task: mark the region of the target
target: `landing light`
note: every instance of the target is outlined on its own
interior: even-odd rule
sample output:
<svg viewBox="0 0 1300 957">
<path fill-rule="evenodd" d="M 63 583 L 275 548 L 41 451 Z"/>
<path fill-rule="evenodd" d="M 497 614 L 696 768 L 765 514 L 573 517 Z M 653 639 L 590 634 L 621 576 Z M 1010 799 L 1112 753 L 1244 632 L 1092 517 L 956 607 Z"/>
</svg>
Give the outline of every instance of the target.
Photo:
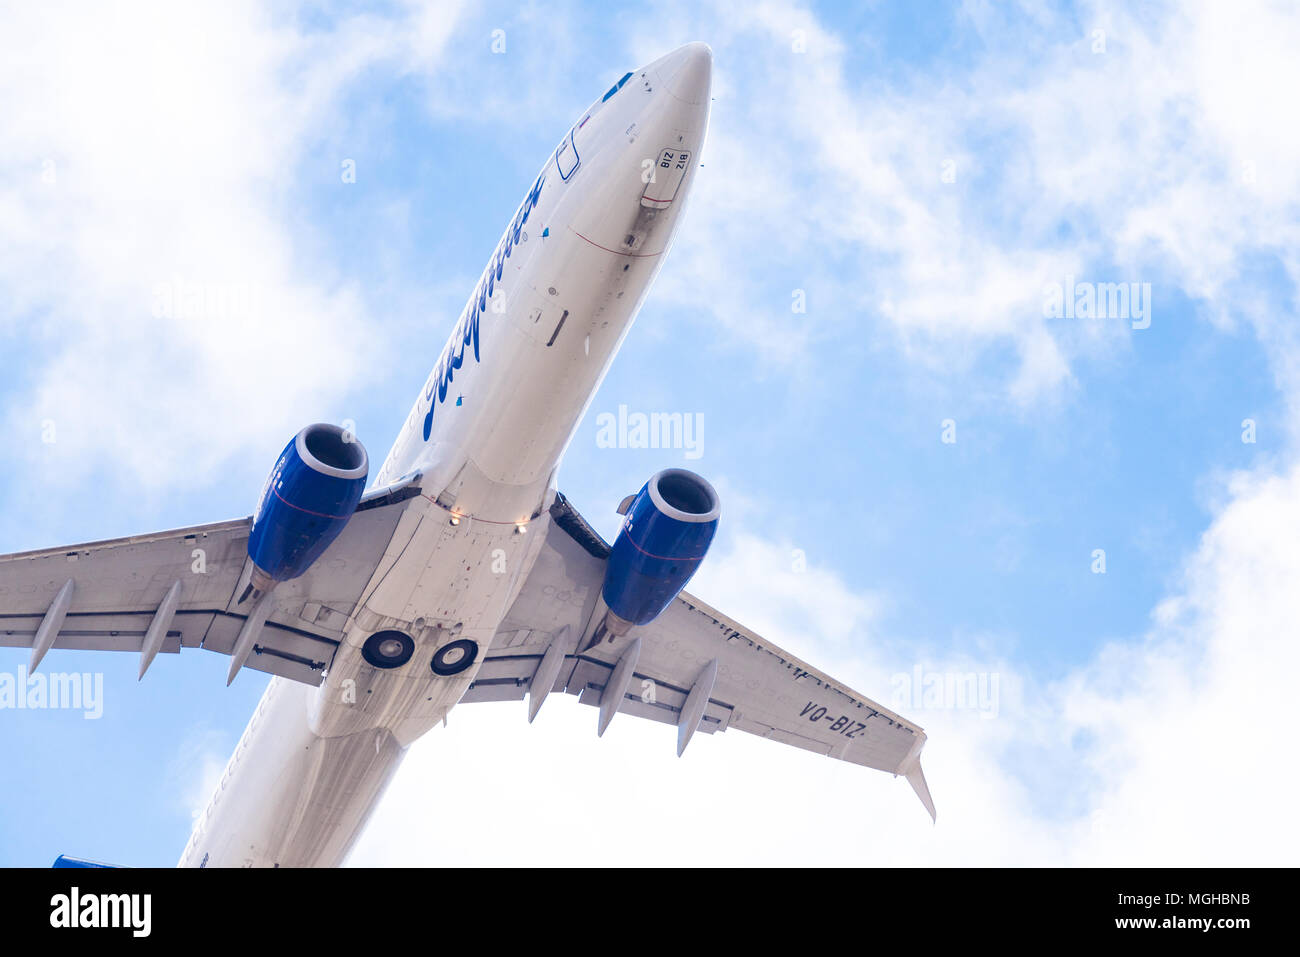
<svg viewBox="0 0 1300 957">
<path fill-rule="evenodd" d="M 516 525 L 515 530 L 516 534 L 525 534 L 526 530 L 526 524 L 520 523 Z"/>
<path fill-rule="evenodd" d="M 455 515 L 452 515 L 449 520 L 449 524 L 452 526 L 458 526 L 461 520 L 459 516 Z"/>
</svg>

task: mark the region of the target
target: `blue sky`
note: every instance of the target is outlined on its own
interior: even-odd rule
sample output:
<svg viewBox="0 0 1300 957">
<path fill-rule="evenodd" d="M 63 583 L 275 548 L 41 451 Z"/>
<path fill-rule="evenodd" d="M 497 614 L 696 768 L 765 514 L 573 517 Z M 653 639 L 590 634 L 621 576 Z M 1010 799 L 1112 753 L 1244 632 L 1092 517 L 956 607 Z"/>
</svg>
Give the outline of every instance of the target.
<svg viewBox="0 0 1300 957">
<path fill-rule="evenodd" d="M 1105 3 L 803 5 L 772 0 L 741 16 L 722 4 L 372 5 L 139 7 L 105 22 L 56 6 L 17 13 L 0 44 L 0 88 L 15 114 L 0 136 L 0 407 L 9 464 L 0 476 L 0 552 L 84 541 L 246 515 L 282 443 L 307 421 L 351 419 L 373 456 L 382 458 L 519 196 L 578 113 L 623 73 L 690 39 L 713 45 L 715 103 L 703 163 L 677 245 L 563 462 L 560 487 L 608 537 L 617 501 L 667 464 L 701 470 L 724 497 L 721 537 L 692 590 L 771 639 L 927 727 L 926 768 L 941 816 L 932 827 L 902 783 L 724 734 L 676 761 L 666 731 L 617 725 L 597 743 L 593 715 L 567 699 L 528 726 L 519 707 L 469 706 L 417 744 L 355 857 L 363 863 L 518 863 L 521 845 L 562 863 L 625 859 L 531 827 L 606 794 L 584 826 L 626 829 L 629 862 L 954 863 L 1295 863 L 1297 831 L 1268 813 L 1296 784 L 1286 732 L 1293 650 L 1300 484 L 1295 453 L 1300 136 L 1285 121 L 1300 25 L 1293 11 L 1267 4 L 1240 16 L 1211 5 L 1154 4 L 1138 15 Z M 163 661 L 137 686 L 134 659 L 52 652 L 47 668 L 104 673 L 104 714 L 0 711 L 0 864 L 43 864 L 62 852 L 132 864 L 171 864 L 265 683 L 253 673 L 224 688 L 225 660 L 193 653 Z M 702 415 L 704 453 L 600 448 L 595 416 L 619 407 Z M 1068 282 L 1150 284 L 1151 324 L 1045 316 L 1044 288 Z M 997 675 L 997 716 L 946 703 L 894 702 L 897 675 Z M 158 292 L 182 282 L 258 289 L 258 317 L 158 315 Z M 420 828 L 420 817 L 466 804 L 481 809 L 483 828 L 449 838 Z M 847 820 L 805 821 L 806 792 L 832 788 L 858 811 Z M 0 671 L 18 669 L 27 653 L 0 650 Z"/>
</svg>

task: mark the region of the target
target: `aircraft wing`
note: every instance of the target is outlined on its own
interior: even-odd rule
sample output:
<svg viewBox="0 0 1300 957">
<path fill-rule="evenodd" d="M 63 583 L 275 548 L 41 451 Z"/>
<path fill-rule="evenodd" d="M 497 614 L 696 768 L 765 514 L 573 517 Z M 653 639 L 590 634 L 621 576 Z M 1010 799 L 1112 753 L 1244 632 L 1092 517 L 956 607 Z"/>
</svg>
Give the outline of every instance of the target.
<svg viewBox="0 0 1300 957">
<path fill-rule="evenodd" d="M 34 648 L 33 666 L 51 649 L 128 651 L 141 654 L 141 677 L 156 655 L 198 648 L 230 655 L 254 603 L 239 601 L 252 572 L 247 550 L 251 517 L 127 538 L 0 556 L 0 646 Z M 316 686 L 320 684 L 348 619 L 377 566 L 381 563 L 406 499 L 419 492 L 417 488 L 380 491 L 365 497 L 340 535 L 305 574 L 277 587 L 274 607 L 245 662 L 246 667 Z"/>
<path fill-rule="evenodd" d="M 679 756 L 695 732 L 710 733 L 735 729 L 827 756 L 906 777 L 932 817 L 936 812 L 918 759 L 927 736 L 920 727 L 832 679 L 684 591 L 656 620 L 613 642 L 594 637 L 605 607 L 600 595 L 609 546 L 561 495 L 557 497 L 538 560 L 498 631 L 463 702 L 530 699 L 530 721 L 550 691 L 564 691 L 601 710 L 598 727 L 601 732 L 617 712 L 676 726 Z"/>
</svg>

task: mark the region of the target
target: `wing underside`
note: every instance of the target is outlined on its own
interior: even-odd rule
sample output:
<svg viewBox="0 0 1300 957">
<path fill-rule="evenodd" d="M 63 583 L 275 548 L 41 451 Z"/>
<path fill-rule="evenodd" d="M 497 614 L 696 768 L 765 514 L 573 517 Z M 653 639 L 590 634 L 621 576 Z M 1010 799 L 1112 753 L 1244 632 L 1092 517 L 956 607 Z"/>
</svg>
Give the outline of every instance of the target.
<svg viewBox="0 0 1300 957">
<path fill-rule="evenodd" d="M 185 649 L 202 649 L 230 655 L 252 606 L 239 600 L 252 571 L 247 548 L 251 519 L 240 519 L 135 537 L 0 556 L 0 646 L 36 648 L 38 636 L 54 631 L 44 650 L 103 650 L 142 653 L 152 624 L 163 624 L 153 653 L 176 654 Z M 248 668 L 319 686 L 361 592 L 383 559 L 406 497 L 386 491 L 367 497 L 338 538 L 307 573 L 277 588 L 276 604 L 246 662 Z"/>
<path fill-rule="evenodd" d="M 841 684 L 685 592 L 656 621 L 632 630 L 622 641 L 591 641 L 605 609 L 599 595 L 609 547 L 561 495 L 553 505 L 546 543 L 533 570 L 498 631 L 486 659 L 462 702 L 517 700 L 563 691 L 607 713 L 618 712 L 677 726 L 679 752 L 695 732 L 712 733 L 733 728 L 836 759 L 906 776 L 932 817 L 935 811 L 918 759 L 926 738 L 922 728 Z M 548 654 L 560 661 L 558 669 L 543 667 Z M 547 677 L 554 676 L 545 686 L 534 687 L 538 676 Z"/>
<path fill-rule="evenodd" d="M 679 754 L 694 736 L 735 729 L 829 757 L 905 776 L 933 817 L 935 808 L 918 761 L 926 736 L 920 727 L 834 680 L 685 592 L 654 621 L 614 640 L 596 634 L 605 610 L 600 594 L 609 547 L 562 495 L 556 497 L 536 563 L 499 628 L 462 703 L 530 699 L 530 719 L 551 692 L 565 692 L 598 709 L 601 732 L 618 713 L 676 726 Z M 252 570 L 247 554 L 249 518 L 124 539 L 0 556 L 0 646 L 32 648 L 35 663 L 49 650 L 114 650 L 140 653 L 142 675 L 155 655 L 197 648 L 231 655 L 253 607 L 241 601 Z M 397 557 L 388 552 L 405 502 L 419 490 L 409 487 L 368 495 L 338 538 L 305 575 L 277 587 L 274 606 L 245 663 L 248 668 L 319 686 L 368 583 Z"/>
</svg>

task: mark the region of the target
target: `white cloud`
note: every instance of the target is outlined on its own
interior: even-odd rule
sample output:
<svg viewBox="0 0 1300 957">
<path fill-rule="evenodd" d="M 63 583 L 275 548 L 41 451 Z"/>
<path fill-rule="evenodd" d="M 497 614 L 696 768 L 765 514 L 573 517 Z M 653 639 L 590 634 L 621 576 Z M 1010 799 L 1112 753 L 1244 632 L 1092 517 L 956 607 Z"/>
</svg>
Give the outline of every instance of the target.
<svg viewBox="0 0 1300 957">
<path fill-rule="evenodd" d="M 193 819 L 197 819 L 207 807 L 226 767 L 233 744 L 228 735 L 206 726 L 198 726 L 190 731 L 183 741 L 168 770 L 168 776 L 177 795 L 177 803 L 187 811 Z"/>
<path fill-rule="evenodd" d="M 878 594 L 860 594 L 846 587 L 842 580 L 790 542 L 780 543 L 766 541 L 750 531 L 736 533 L 716 562 L 706 563 L 690 586 L 693 592 L 714 597 L 706 599 L 719 608 L 745 608 L 745 623 L 768 635 L 778 630 L 789 635 L 807 627 L 815 636 L 837 636 L 851 647 L 870 639 L 884 599 Z M 753 582 L 765 583 L 757 594 Z"/>
<path fill-rule="evenodd" d="M 684 232 L 659 295 L 711 310 L 738 341 L 776 363 L 796 361 L 818 336 L 848 329 L 866 337 L 884 320 L 910 356 L 966 372 L 982 346 L 1011 344 L 1021 365 L 1003 385 L 1012 399 L 1028 403 L 1069 385 L 1077 358 L 1120 346 L 1132 334 L 1123 321 L 1064 324 L 1044 319 L 1041 290 L 1070 276 L 1101 282 L 1125 279 L 1154 283 L 1158 332 L 1180 290 L 1204 304 L 1211 321 L 1245 318 L 1261 327 L 1272 326 L 1276 303 L 1244 301 L 1231 286 L 1254 256 L 1279 257 L 1293 281 L 1300 276 L 1300 136 L 1289 122 L 1286 98 L 1300 80 L 1293 49 L 1300 38 L 1300 13 L 1288 5 L 1261 3 L 1249 13 L 1212 4 L 1172 4 L 1138 16 L 1099 2 L 1070 13 L 970 6 L 956 30 L 982 29 L 985 43 L 970 63 L 931 62 L 886 80 L 872 67 L 872 51 L 834 35 L 801 3 L 765 2 L 749 17 L 736 19 L 725 5 L 680 16 L 715 45 L 715 103 L 704 167 Z M 664 45 L 674 19 L 658 10 L 639 35 L 642 46 Z M 792 317 L 785 283 L 809 288 L 810 314 Z M 1105 51 L 1094 53 L 1092 29 L 1105 29 Z M 791 50 L 795 29 L 805 36 L 806 52 Z"/>
<path fill-rule="evenodd" d="M 0 134 L 0 290 L 9 305 L 0 321 L 26 346 L 25 388 L 7 398 L 7 431 L 30 460 L 50 465 L 42 480 L 77 480 L 108 459 L 114 473 L 161 487 L 188 474 L 210 474 L 251 447 L 262 451 L 347 399 L 379 333 L 361 294 L 299 239 L 293 206 L 284 200 L 309 137 L 335 115 L 339 93 L 379 62 L 398 72 L 432 70 L 457 16 L 456 5 L 403 8 L 388 22 L 358 15 L 326 28 L 307 28 L 291 9 L 274 16 L 259 4 L 235 3 L 103 6 L 45 4 L 11 9 L 0 42 L 0 85 L 7 107 Z M 51 423 L 56 441 L 42 445 L 42 429 Z M 173 304 L 166 290 L 184 290 Z"/>
<path fill-rule="evenodd" d="M 1099 823 L 1091 846 L 1078 852 L 1087 863 L 1140 862 L 1180 866 L 1208 862 L 1286 865 L 1300 853 L 1300 827 L 1288 810 L 1300 782 L 1289 739 L 1295 676 L 1300 673 L 1300 647 L 1294 639 L 1294 623 L 1300 616 L 1300 552 L 1293 532 L 1300 522 L 1300 467 L 1278 476 L 1239 476 L 1234 483 L 1234 497 L 1207 532 L 1188 569 L 1184 591 L 1158 609 L 1152 631 L 1142 642 L 1108 647 L 1088 670 L 1073 676 L 1064 689 L 1063 712 L 1071 730 L 1086 732 L 1095 745 L 1087 756 L 1089 769 L 1103 785 L 1093 800 Z"/>
</svg>

